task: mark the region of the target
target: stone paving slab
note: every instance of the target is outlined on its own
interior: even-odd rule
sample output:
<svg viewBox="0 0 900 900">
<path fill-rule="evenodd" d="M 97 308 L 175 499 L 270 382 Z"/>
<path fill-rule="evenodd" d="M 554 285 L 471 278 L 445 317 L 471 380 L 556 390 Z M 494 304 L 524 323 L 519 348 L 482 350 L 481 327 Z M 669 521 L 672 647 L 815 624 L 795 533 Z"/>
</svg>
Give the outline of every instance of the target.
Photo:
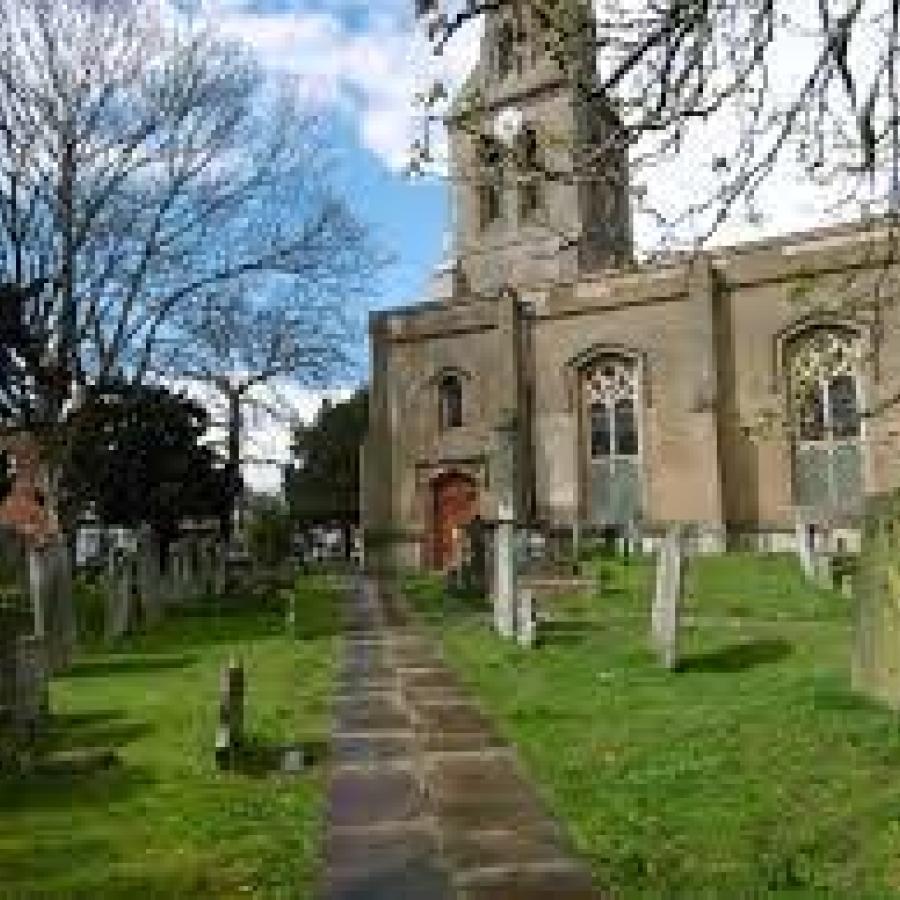
<svg viewBox="0 0 900 900">
<path fill-rule="evenodd" d="M 371 825 L 377 822 L 394 822 L 414 819 L 424 813 L 424 798 L 415 777 L 409 770 L 385 763 L 365 768 L 338 767 L 332 775 L 329 793 L 329 823 L 336 827 Z"/>
</svg>

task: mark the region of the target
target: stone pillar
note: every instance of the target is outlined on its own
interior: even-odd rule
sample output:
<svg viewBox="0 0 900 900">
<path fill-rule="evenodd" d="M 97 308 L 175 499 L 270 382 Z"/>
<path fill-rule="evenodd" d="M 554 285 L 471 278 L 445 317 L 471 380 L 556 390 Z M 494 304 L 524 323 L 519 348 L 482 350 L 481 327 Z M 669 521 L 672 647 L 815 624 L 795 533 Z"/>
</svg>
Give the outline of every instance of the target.
<svg viewBox="0 0 900 900">
<path fill-rule="evenodd" d="M 517 481 L 516 459 L 517 429 L 511 424 L 505 427 L 495 429 L 495 446 L 492 456 L 491 479 L 498 503 L 498 514 L 495 529 L 494 552 L 494 613 L 495 627 L 499 634 L 506 638 L 512 638 L 516 635 L 515 615 L 516 593 L 516 513 Z"/>
<path fill-rule="evenodd" d="M 656 575 L 656 587 L 651 619 L 652 643 L 661 664 L 670 671 L 678 666 L 678 634 L 683 575 L 683 533 L 679 525 L 668 528 L 658 553 Z"/>
</svg>

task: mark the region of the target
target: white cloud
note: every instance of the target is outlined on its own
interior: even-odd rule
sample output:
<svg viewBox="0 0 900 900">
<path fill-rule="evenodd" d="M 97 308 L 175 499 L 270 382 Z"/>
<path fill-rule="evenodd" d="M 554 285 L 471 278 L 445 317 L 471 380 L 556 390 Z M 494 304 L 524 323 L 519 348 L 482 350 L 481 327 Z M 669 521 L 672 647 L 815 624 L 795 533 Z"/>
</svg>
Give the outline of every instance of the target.
<svg viewBox="0 0 900 900">
<path fill-rule="evenodd" d="M 392 169 L 400 170 L 407 161 L 409 149 L 416 134 L 415 94 L 431 75 L 439 74 L 457 85 L 474 60 L 475 42 L 464 36 L 445 58 L 434 60 L 422 37 L 418 37 L 411 16 L 407 20 L 388 17 L 374 18 L 366 31 L 352 31 L 335 15 L 323 12 L 296 12 L 277 14 L 260 14 L 225 10 L 221 11 L 217 21 L 226 34 L 249 42 L 270 69 L 295 77 L 304 98 L 314 105 L 335 107 L 355 117 L 361 143 Z"/>
<path fill-rule="evenodd" d="M 244 408 L 244 426 L 241 443 L 242 471 L 247 484 L 252 491 L 274 494 L 281 492 L 283 467 L 291 461 L 291 442 L 293 425 L 298 422 L 312 422 L 324 399 L 334 402 L 346 399 L 353 391 L 345 388 L 319 390 L 303 387 L 287 380 L 260 386 L 251 391 L 251 398 L 257 403 L 247 403 Z M 223 396 L 209 383 L 186 379 L 181 379 L 170 385 L 200 403 L 209 411 L 213 422 L 218 423 L 208 433 L 206 441 L 224 451 L 227 434 L 224 424 L 227 420 L 227 404 Z"/>
</svg>

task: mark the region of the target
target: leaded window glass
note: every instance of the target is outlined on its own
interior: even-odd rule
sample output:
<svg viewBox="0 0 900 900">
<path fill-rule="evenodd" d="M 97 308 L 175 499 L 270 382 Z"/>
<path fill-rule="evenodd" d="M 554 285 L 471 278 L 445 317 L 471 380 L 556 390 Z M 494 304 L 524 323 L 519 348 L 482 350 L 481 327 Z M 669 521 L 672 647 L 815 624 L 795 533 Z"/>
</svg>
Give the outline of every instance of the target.
<svg viewBox="0 0 900 900">
<path fill-rule="evenodd" d="M 635 520 L 639 515 L 641 488 L 639 456 L 640 448 L 638 413 L 638 382 L 636 366 L 630 359 L 603 358 L 586 378 L 585 385 L 590 427 L 588 452 L 590 461 L 589 491 L 591 520 L 596 525 L 623 525 Z"/>
<path fill-rule="evenodd" d="M 854 512 L 858 507 L 861 491 L 861 457 L 860 442 L 862 426 L 859 395 L 860 346 L 856 337 L 848 332 L 825 329 L 818 329 L 801 337 L 791 349 L 789 364 L 792 415 L 795 427 L 794 464 L 795 498 L 799 505 L 831 511 Z"/>
</svg>

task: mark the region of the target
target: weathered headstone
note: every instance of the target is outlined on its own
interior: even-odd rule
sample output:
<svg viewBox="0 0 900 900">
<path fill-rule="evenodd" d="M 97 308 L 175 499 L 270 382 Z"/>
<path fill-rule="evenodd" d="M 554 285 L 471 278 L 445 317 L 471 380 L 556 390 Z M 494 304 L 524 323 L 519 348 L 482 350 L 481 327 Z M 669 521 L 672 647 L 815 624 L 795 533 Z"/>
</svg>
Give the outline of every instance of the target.
<svg viewBox="0 0 900 900">
<path fill-rule="evenodd" d="M 219 720 L 216 736 L 215 753 L 217 763 L 220 768 L 230 768 L 234 765 L 236 755 L 243 742 L 244 718 L 245 678 L 243 666 L 233 659 L 221 672 Z"/>
<path fill-rule="evenodd" d="M 532 590 L 526 588 L 520 590 L 518 594 L 518 608 L 516 617 L 518 628 L 517 640 L 520 646 L 527 648 L 533 648 L 537 642 L 537 620 L 533 594 Z"/>
<path fill-rule="evenodd" d="M 32 744 L 39 734 L 41 724 L 48 711 L 48 666 L 44 640 L 34 635 L 19 637 L 16 642 L 15 655 L 15 689 L 14 726 L 16 738 L 20 744 Z"/>
<path fill-rule="evenodd" d="M 863 525 L 862 550 L 857 573 L 852 676 L 855 689 L 900 711 L 900 492 L 868 498 Z"/>
<path fill-rule="evenodd" d="M 668 529 L 658 551 L 655 592 L 651 620 L 652 640 L 653 646 L 662 665 L 670 671 L 678 666 L 678 635 L 683 575 L 683 531 L 678 525 Z"/>
<path fill-rule="evenodd" d="M 515 613 L 516 597 L 516 487 L 517 483 L 516 458 L 517 431 L 513 426 L 495 428 L 495 443 L 493 456 L 492 479 L 498 503 L 498 518 L 495 526 L 494 547 L 494 563 L 496 570 L 494 580 L 494 617 L 496 630 L 504 638 L 514 638 L 516 633 Z"/>
<path fill-rule="evenodd" d="M 161 604 L 161 576 L 159 548 L 156 540 L 149 528 L 143 530 L 139 542 L 139 568 L 141 613 L 144 623 L 151 626 L 157 624 L 162 615 Z"/>
<path fill-rule="evenodd" d="M 105 635 L 107 641 L 115 641 L 127 634 L 132 626 L 135 592 L 136 594 L 135 573 L 136 564 L 132 557 L 121 550 L 115 549 L 112 567 L 112 575 L 107 595 Z"/>
<path fill-rule="evenodd" d="M 817 576 L 815 556 L 816 548 L 816 525 L 803 518 L 798 518 L 795 529 L 796 539 L 796 548 L 801 567 L 806 577 L 811 580 L 816 580 Z"/>
<path fill-rule="evenodd" d="M 62 671 L 70 665 L 76 641 L 75 617 L 72 590 L 72 575 L 68 549 L 63 542 L 52 542 L 32 548 L 29 555 L 29 586 L 34 619 L 34 634 L 45 640 L 48 665 L 53 673 Z"/>
</svg>

